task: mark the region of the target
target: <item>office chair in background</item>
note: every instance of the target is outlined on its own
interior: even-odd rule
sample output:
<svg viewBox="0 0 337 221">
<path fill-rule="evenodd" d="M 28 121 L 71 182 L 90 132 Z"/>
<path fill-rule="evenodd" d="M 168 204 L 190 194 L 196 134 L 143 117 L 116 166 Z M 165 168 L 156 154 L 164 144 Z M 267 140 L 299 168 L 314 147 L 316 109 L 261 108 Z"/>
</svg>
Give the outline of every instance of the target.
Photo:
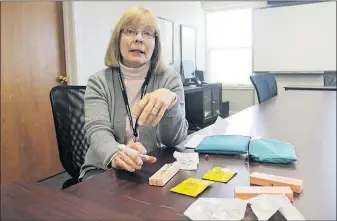
<svg viewBox="0 0 337 221">
<path fill-rule="evenodd" d="M 204 83 L 204 72 L 201 70 L 195 70 L 195 76 L 198 77 L 199 80 Z"/>
<path fill-rule="evenodd" d="M 64 169 L 72 178 L 63 183 L 62 189 L 66 188 L 77 183 L 81 166 L 84 162 L 84 159 L 89 146 L 85 138 L 85 134 L 83 130 L 84 124 L 84 95 L 86 86 L 56 86 L 50 90 L 50 98 L 56 134 L 59 154 L 59 158 Z"/>
<path fill-rule="evenodd" d="M 323 75 L 324 81 L 324 86 L 336 86 L 336 72 L 331 72 L 326 71 L 326 73 L 325 71 Z"/>
<path fill-rule="evenodd" d="M 273 97 L 277 96 L 278 94 L 277 83 L 275 78 L 273 75 L 265 73 L 260 73 L 262 74 L 257 74 L 253 76 L 250 76 L 250 79 L 257 93 L 258 101 L 260 103 L 264 102 L 268 100 Z"/>
</svg>

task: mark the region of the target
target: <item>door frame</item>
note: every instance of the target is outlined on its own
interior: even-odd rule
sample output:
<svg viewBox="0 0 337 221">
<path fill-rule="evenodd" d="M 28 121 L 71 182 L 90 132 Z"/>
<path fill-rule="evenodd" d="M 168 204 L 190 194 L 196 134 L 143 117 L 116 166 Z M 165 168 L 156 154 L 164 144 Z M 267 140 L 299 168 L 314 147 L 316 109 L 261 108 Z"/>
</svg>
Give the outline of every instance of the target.
<svg viewBox="0 0 337 221">
<path fill-rule="evenodd" d="M 73 7 L 74 3 L 73 1 L 64 1 L 62 2 L 63 12 L 63 17 L 64 35 L 65 51 L 66 69 L 66 73 L 68 80 L 67 85 L 78 85 L 77 61 L 76 56 L 76 43 L 74 15 L 74 10 L 73 12 L 74 5 Z"/>
</svg>

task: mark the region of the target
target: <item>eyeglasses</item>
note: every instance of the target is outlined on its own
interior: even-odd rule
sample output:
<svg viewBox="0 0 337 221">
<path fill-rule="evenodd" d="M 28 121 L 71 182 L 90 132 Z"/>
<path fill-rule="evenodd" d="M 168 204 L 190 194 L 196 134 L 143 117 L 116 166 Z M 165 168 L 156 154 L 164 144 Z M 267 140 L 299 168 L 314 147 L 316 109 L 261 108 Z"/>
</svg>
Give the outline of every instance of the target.
<svg viewBox="0 0 337 221">
<path fill-rule="evenodd" d="M 122 32 L 127 36 L 131 37 L 135 37 L 138 33 L 139 31 L 137 29 L 129 28 L 126 28 L 122 29 Z M 155 35 L 155 33 L 151 31 L 147 30 L 142 30 L 144 31 L 141 31 L 143 37 L 147 39 L 152 39 Z"/>
</svg>

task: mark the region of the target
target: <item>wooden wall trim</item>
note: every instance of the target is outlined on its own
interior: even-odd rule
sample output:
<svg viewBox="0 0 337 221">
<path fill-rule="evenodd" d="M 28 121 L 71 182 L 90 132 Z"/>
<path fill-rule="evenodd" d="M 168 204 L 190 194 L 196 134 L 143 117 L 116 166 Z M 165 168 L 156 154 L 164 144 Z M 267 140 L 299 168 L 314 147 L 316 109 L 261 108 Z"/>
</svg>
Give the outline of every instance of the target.
<svg viewBox="0 0 337 221">
<path fill-rule="evenodd" d="M 76 85 L 78 84 L 78 80 L 76 53 L 75 29 L 75 27 L 73 6 L 74 2 L 72 1 L 63 1 L 63 16 L 64 32 L 65 48 L 66 70 L 67 75 L 68 79 L 68 85 Z"/>
</svg>

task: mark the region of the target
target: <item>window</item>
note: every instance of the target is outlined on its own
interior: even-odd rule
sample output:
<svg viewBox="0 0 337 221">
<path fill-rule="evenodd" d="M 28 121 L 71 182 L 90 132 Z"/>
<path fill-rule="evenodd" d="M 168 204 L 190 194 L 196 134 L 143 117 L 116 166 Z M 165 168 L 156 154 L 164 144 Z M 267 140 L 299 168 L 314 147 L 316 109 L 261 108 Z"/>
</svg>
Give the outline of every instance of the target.
<svg viewBox="0 0 337 221">
<path fill-rule="evenodd" d="M 208 75 L 211 81 L 221 82 L 228 85 L 251 84 L 249 77 L 252 73 L 252 8 L 241 9 L 218 11 L 211 11 L 206 13 L 207 25 L 207 69 Z"/>
</svg>

